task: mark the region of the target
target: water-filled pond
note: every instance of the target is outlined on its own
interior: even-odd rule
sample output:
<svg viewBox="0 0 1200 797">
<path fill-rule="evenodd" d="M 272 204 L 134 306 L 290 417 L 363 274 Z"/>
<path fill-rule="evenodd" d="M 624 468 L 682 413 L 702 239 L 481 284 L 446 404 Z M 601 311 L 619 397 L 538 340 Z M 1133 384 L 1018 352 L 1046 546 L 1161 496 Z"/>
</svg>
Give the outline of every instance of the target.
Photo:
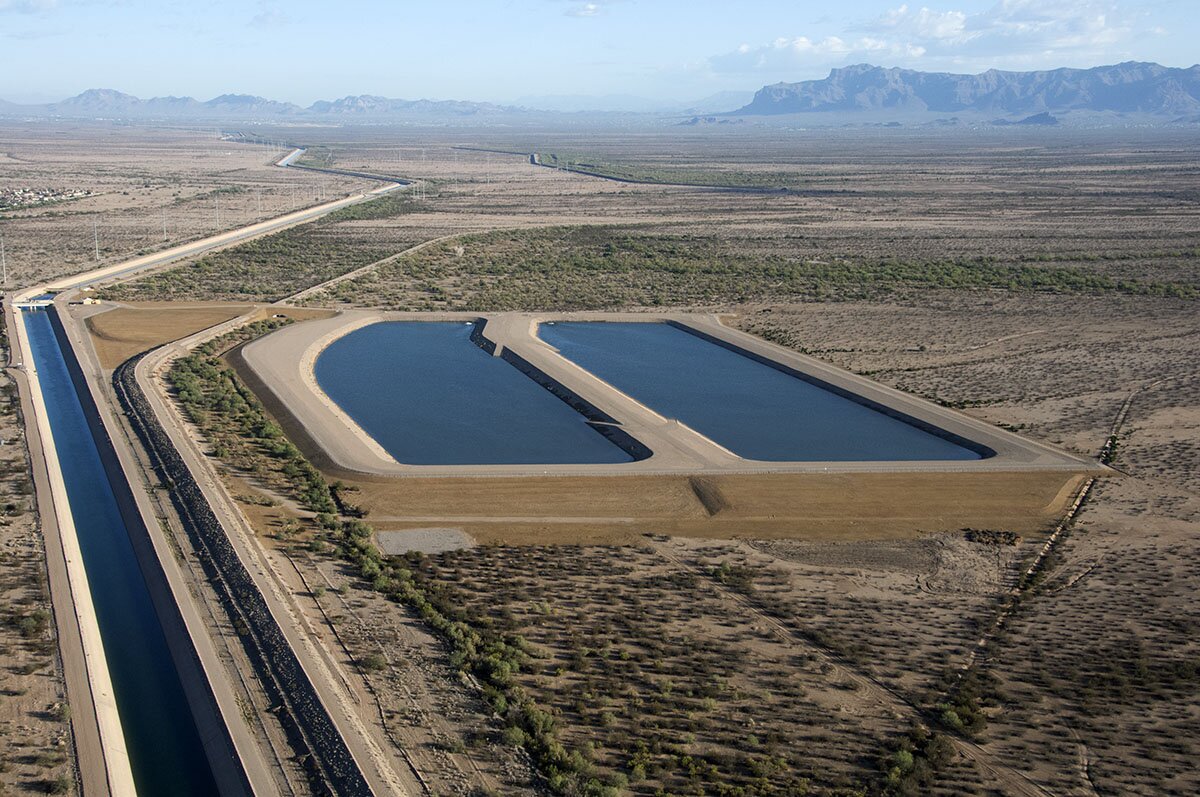
<svg viewBox="0 0 1200 797">
<path fill-rule="evenodd" d="M 314 368 L 319 387 L 398 462 L 417 465 L 614 463 L 629 462 L 632 457 L 589 425 L 583 416 L 504 360 L 490 355 L 471 340 L 474 324 L 459 322 L 382 322 L 360 328 L 331 343 L 318 357 Z"/>
<path fill-rule="evenodd" d="M 980 454 L 951 440 L 764 363 L 667 323 L 560 322 L 540 324 L 538 335 L 561 354 L 665 417 L 676 419 L 743 458 L 768 461 L 979 460 Z"/>
</svg>

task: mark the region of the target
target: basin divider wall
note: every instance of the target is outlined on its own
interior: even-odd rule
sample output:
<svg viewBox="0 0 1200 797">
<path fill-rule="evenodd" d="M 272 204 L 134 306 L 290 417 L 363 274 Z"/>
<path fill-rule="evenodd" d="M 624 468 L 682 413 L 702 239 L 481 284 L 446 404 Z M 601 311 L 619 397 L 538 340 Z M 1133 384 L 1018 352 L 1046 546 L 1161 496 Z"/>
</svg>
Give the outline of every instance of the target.
<svg viewBox="0 0 1200 797">
<path fill-rule="evenodd" d="M 646 445 L 629 434 L 616 419 L 601 410 L 556 379 L 550 376 L 508 347 L 504 347 L 499 357 L 561 400 L 586 419 L 588 425 L 631 456 L 634 461 L 640 461 L 649 458 L 653 453 Z"/>
<path fill-rule="evenodd" d="M 474 321 L 472 332 L 470 336 L 470 341 L 490 355 L 495 356 L 498 347 L 495 342 L 484 336 L 484 329 L 488 320 L 480 318 Z"/>
</svg>

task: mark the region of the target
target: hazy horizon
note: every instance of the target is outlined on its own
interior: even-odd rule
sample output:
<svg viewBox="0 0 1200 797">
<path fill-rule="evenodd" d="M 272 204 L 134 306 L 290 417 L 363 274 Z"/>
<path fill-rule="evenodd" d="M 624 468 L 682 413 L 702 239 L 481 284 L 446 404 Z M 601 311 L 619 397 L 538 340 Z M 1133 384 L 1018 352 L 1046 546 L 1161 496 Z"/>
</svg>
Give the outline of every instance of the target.
<svg viewBox="0 0 1200 797">
<path fill-rule="evenodd" d="M 667 103 L 698 100 L 723 91 L 752 91 L 768 83 L 822 78 L 833 68 L 861 62 L 931 71 L 977 73 L 990 68 L 1022 70 L 1094 66 L 1134 60 L 1186 67 L 1195 62 L 1191 36 L 1200 26 L 1200 12 L 1181 0 L 1070 0 L 1047 7 L 1032 0 L 956 0 L 920 8 L 888 0 L 848 0 L 832 12 L 771 0 L 732 6 L 725 3 L 621 0 L 509 0 L 503 3 L 464 2 L 407 8 L 360 0 L 346 0 L 334 12 L 314 1 L 236 3 L 220 0 L 205 6 L 83 0 L 0 0 L 0 39 L 4 39 L 0 98 L 17 103 L 56 102 L 91 88 L 110 88 L 141 97 L 190 96 L 203 101 L 227 93 L 251 94 L 306 106 L 317 100 L 364 94 L 410 99 L 455 99 L 513 104 L 533 96 L 629 97 Z"/>
</svg>

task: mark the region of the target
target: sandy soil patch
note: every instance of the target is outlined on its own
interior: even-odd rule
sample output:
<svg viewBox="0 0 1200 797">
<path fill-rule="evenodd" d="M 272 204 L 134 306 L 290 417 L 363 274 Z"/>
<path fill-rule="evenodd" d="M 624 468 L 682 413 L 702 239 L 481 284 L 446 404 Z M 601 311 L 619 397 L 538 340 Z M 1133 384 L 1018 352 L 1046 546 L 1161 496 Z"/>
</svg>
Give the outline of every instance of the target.
<svg viewBox="0 0 1200 797">
<path fill-rule="evenodd" d="M 205 304 L 185 304 L 130 307 L 118 307 L 88 318 L 86 324 L 102 367 L 113 368 L 131 357 L 160 345 L 180 338 L 239 316 L 251 308 L 247 305 Z"/>
<path fill-rule="evenodd" d="M 156 347 L 240 316 L 250 311 L 254 305 L 218 303 L 193 303 L 147 302 L 120 306 L 87 318 L 86 323 L 101 365 L 105 368 L 114 368 L 131 357 Z M 260 314 L 264 316 L 279 313 L 299 321 L 326 316 L 326 311 L 285 308 L 260 308 Z"/>
<path fill-rule="evenodd" d="M 429 554 L 440 553 L 474 547 L 476 542 L 460 529 L 451 527 L 434 527 L 430 528 L 418 528 L 399 531 L 386 531 L 377 533 L 376 537 L 380 550 L 389 555 L 400 555 L 413 551 Z"/>
</svg>

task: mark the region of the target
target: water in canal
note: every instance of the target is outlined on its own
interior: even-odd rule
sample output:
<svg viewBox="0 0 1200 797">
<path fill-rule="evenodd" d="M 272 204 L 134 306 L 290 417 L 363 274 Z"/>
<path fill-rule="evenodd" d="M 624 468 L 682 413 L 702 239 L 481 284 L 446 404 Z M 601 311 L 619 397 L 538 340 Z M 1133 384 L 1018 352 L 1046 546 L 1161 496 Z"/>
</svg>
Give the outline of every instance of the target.
<svg viewBox="0 0 1200 797">
<path fill-rule="evenodd" d="M 70 376 L 47 309 L 22 312 L 42 390 L 78 536 L 137 789 L 141 795 L 191 795 L 208 797 L 217 793 L 212 773 L 114 494 Z"/>
<path fill-rule="evenodd" d="M 978 453 L 915 426 L 666 323 L 560 322 L 540 324 L 538 335 L 571 360 L 662 415 L 680 421 L 743 458 L 768 461 L 979 460 Z"/>
<path fill-rule="evenodd" d="M 458 322 L 383 322 L 360 328 L 335 341 L 318 356 L 314 369 L 320 388 L 365 431 L 399 462 L 419 465 L 613 463 L 631 462 L 631 456 L 588 425 L 584 417 L 505 361 L 487 353 L 472 342 L 473 324 Z"/>
</svg>

